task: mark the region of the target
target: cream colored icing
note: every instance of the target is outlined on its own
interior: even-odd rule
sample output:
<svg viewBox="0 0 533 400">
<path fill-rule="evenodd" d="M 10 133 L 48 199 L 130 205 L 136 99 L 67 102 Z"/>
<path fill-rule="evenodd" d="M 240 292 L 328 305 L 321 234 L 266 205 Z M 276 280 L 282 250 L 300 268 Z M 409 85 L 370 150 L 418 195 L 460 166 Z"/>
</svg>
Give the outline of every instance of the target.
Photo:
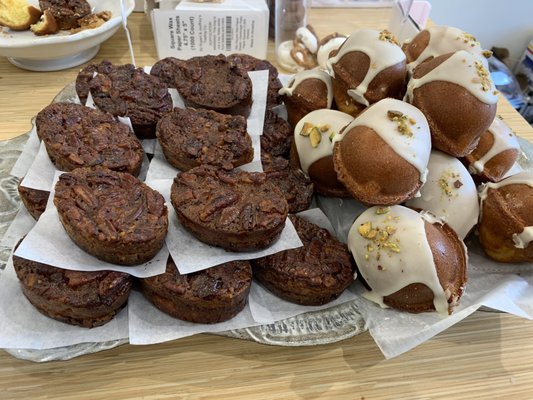
<svg viewBox="0 0 533 400">
<path fill-rule="evenodd" d="M 329 58 L 329 54 L 333 51 L 338 49 L 346 40 L 346 37 L 335 37 L 323 44 L 318 48 L 317 57 L 317 61 L 319 66 L 323 69 L 327 69 L 326 63 Z"/>
<path fill-rule="evenodd" d="M 362 82 L 355 88 L 349 89 L 347 93 L 351 97 L 357 102 L 369 106 L 368 100 L 364 97 L 372 80 L 382 71 L 405 60 L 405 54 L 399 46 L 386 40 L 380 40 L 381 31 L 369 29 L 361 29 L 349 36 L 337 54 L 326 62 L 326 66 L 330 74 L 334 77 L 333 65 L 340 61 L 345 55 L 351 52 L 358 51 L 365 53 L 370 59 L 370 67 Z"/>
<path fill-rule="evenodd" d="M 494 140 L 492 145 L 488 152 L 485 154 L 478 160 L 469 166 L 469 171 L 473 174 L 479 174 L 483 172 L 486 163 L 490 161 L 495 156 L 506 150 L 513 149 L 519 150 L 520 146 L 517 138 L 512 131 L 501 119 L 496 117 L 488 130 L 491 133 Z"/>
<path fill-rule="evenodd" d="M 325 109 L 321 109 L 310 112 L 299 121 L 296 126 L 294 132 L 294 138 L 296 147 L 299 157 L 302 171 L 307 174 L 310 166 L 316 161 L 322 158 L 332 155 L 333 145 L 329 137 L 332 133 L 336 134 L 354 119 L 351 115 L 335 110 Z M 303 127 L 306 122 L 316 126 L 330 124 L 330 129 L 326 132 L 322 132 L 321 140 L 317 147 L 312 147 L 309 137 L 299 135 Z"/>
<path fill-rule="evenodd" d="M 293 76 L 289 81 L 287 86 L 280 89 L 279 94 L 283 95 L 292 96 L 293 92 L 298 86 L 299 84 L 308 79 L 318 79 L 322 81 L 326 85 L 327 91 L 327 108 L 331 108 L 332 103 L 333 99 L 333 88 L 331 78 L 329 74 L 323 71 L 318 68 L 314 68 L 314 69 L 302 71 Z"/>
<path fill-rule="evenodd" d="M 463 87 L 483 103 L 488 104 L 496 104 L 498 100 L 498 93 L 488 71 L 482 64 L 476 65 L 476 63 L 480 63 L 477 57 L 463 50 L 459 50 L 435 68 L 420 78 L 416 79 L 412 77 L 408 83 L 407 92 L 405 97 L 406 101 L 410 101 L 413 97 L 414 90 L 428 83 L 438 81 L 443 81 L 453 83 Z M 486 85 L 486 91 L 483 87 L 482 80 L 478 74 L 479 67 L 486 75 L 485 81 Z"/>
<path fill-rule="evenodd" d="M 479 211 L 479 203 L 476 185 L 464 165 L 457 159 L 434 149 L 429 159 L 428 168 L 429 172 L 426 182 L 420 190 L 421 196 L 407 201 L 405 205 L 429 211 L 436 216 L 440 218 L 456 231 L 460 239 L 464 239 L 478 221 Z"/>
<path fill-rule="evenodd" d="M 424 221 L 431 223 L 431 219 L 404 206 L 393 206 L 389 208 L 372 207 L 368 209 L 357 218 L 349 231 L 347 243 L 361 274 L 372 290 L 367 292 L 363 296 L 385 308 L 387 307 L 383 301 L 384 297 L 392 294 L 413 283 L 420 283 L 426 285 L 434 294 L 433 305 L 440 314 L 447 315 L 449 311 L 448 300 L 451 294 L 445 292 L 439 281 L 434 260 L 425 230 Z M 362 225 L 368 226 L 369 222 L 371 229 L 377 230 L 376 239 L 370 239 L 359 232 Z M 385 240 L 380 240 L 384 232 L 388 232 Z M 388 213 L 380 211 L 389 209 Z"/>
<path fill-rule="evenodd" d="M 487 59 L 483 54 L 484 51 L 478 41 L 470 35 L 458 28 L 445 26 L 434 26 L 424 29 L 430 33 L 429 43 L 417 59 L 408 64 L 408 70 L 411 71 L 417 66 L 425 60 L 431 57 L 436 57 L 445 54 L 455 52 L 459 50 L 464 50 L 476 56 L 484 65 L 488 70 L 488 63 Z"/>
<path fill-rule="evenodd" d="M 417 108 L 408 103 L 396 99 L 386 98 L 375 103 L 354 119 L 345 130 L 346 133 L 351 129 L 357 126 L 366 126 L 372 129 L 400 156 L 416 168 L 420 173 L 420 180 L 423 184 L 426 180 L 428 171 L 427 166 L 429 160 L 431 149 L 431 140 L 429 127 L 426 119 L 422 112 Z M 398 111 L 409 118 L 414 120 L 414 125 L 407 124 L 413 135 L 402 134 L 398 129 L 398 123 L 389 119 L 388 114 L 389 111 Z M 336 135 L 332 142 L 341 141 L 345 135 Z"/>
<path fill-rule="evenodd" d="M 277 56 L 277 60 L 280 66 L 288 71 L 295 72 L 303 70 L 304 68 L 296 63 L 291 54 L 291 51 L 293 47 L 293 40 L 287 40 L 289 41 L 282 42 L 278 47 L 276 52 Z"/>
<path fill-rule="evenodd" d="M 301 27 L 296 30 L 295 35 L 297 39 L 301 41 L 301 42 L 311 53 L 316 54 L 318 49 L 318 40 L 316 36 L 306 27 Z"/>
<path fill-rule="evenodd" d="M 483 206 L 483 202 L 487 197 L 489 189 L 497 189 L 512 184 L 522 184 L 527 185 L 533 188 L 533 172 L 529 171 L 524 171 L 506 178 L 499 182 L 495 183 L 488 183 L 483 186 L 479 194 L 481 202 L 481 211 Z M 531 241 L 533 241 L 533 227 L 525 227 L 521 233 L 514 233 L 512 236 L 516 248 L 522 249 L 528 246 Z M 480 221 L 482 218 L 482 213 L 480 213 Z"/>
</svg>

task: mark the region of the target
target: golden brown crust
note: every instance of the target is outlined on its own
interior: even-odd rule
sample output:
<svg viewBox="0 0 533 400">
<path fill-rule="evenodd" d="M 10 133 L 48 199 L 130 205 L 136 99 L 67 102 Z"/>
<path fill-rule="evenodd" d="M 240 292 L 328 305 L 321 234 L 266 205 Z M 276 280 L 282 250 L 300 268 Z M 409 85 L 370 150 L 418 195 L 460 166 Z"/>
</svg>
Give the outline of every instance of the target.
<svg viewBox="0 0 533 400">
<path fill-rule="evenodd" d="M 315 78 L 309 78 L 302 81 L 294 90 L 291 96 L 284 96 L 284 100 L 287 110 L 289 124 L 294 128 L 299 121 L 306 115 L 312 111 L 320 109 L 328 108 L 328 101 L 327 97 L 328 93 L 328 89 L 326 85 L 322 80 Z"/>
<path fill-rule="evenodd" d="M 40 19 L 36 24 L 32 24 L 30 28 L 34 34 L 39 36 L 53 34 L 59 32 L 59 27 L 56 20 L 52 14 L 49 10 L 45 10 Z"/>
<path fill-rule="evenodd" d="M 16 31 L 21 31 L 29 29 L 31 25 L 36 23 L 42 15 L 41 11 L 33 6 L 29 5 L 26 0 L 4 0 L 0 5 L 0 25 L 5 26 Z"/>
<path fill-rule="evenodd" d="M 427 47 L 429 43 L 430 39 L 430 35 L 429 31 L 424 30 L 418 34 L 414 37 L 410 43 L 407 43 L 402 46 L 402 49 L 406 55 L 407 63 L 410 63 L 418 59 L 421 54 Z M 420 61 L 425 61 L 424 59 Z"/>
</svg>

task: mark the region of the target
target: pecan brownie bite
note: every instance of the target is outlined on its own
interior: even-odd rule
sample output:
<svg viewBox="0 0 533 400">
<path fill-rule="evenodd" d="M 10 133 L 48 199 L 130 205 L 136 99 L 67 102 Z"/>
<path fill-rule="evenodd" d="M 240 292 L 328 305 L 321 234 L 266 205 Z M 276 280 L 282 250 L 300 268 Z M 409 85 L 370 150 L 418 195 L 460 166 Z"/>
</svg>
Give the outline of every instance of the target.
<svg viewBox="0 0 533 400">
<path fill-rule="evenodd" d="M 73 103 L 55 103 L 46 107 L 37 114 L 36 121 L 37 133 L 44 143 L 51 161 L 61 171 L 71 171 L 77 168 L 100 165 L 116 171 L 126 172 L 136 176 L 139 172 L 142 164 L 144 153 L 141 143 L 135 136 L 128 126 L 117 121 L 111 114 Z"/>
<path fill-rule="evenodd" d="M 41 214 L 45 211 L 48 200 L 50 193 L 49 191 L 40 190 L 32 188 L 28 188 L 23 186 L 19 183 L 17 188 L 21 200 L 23 204 L 30 214 L 35 220 L 38 220 Z"/>
<path fill-rule="evenodd" d="M 261 143 L 261 149 L 274 156 L 279 156 L 288 157 L 290 152 L 292 140 L 293 132 L 288 122 L 271 110 L 266 109 L 263 131 L 260 139 Z"/>
<path fill-rule="evenodd" d="M 103 167 L 80 168 L 60 176 L 55 188 L 54 204 L 57 208 L 60 220 L 70 238 L 84 251 L 106 262 L 127 266 L 142 264 L 153 258 L 163 246 L 168 226 L 168 214 L 163 196 L 130 174 L 112 171 Z"/>
<path fill-rule="evenodd" d="M 91 13 L 91 5 L 85 0 L 39 0 L 40 9 L 44 12 L 48 10 L 55 20 L 60 30 L 66 30 L 76 28 L 79 26 L 78 20 L 86 16 Z"/>
<path fill-rule="evenodd" d="M 114 271 L 98 271 L 92 272 L 68 270 L 29 260 L 13 255 L 13 264 L 23 292 L 26 297 L 35 308 L 44 315 L 68 324 L 91 328 L 102 325 L 110 321 L 126 304 L 133 281 L 132 277 L 128 274 Z"/>
<path fill-rule="evenodd" d="M 354 278 L 352 259 L 346 246 L 339 241 L 326 230 L 299 217 L 291 215 L 289 217 L 303 243 L 303 247 L 287 250 L 252 261 L 253 275 L 258 281 L 277 296 L 291 302 L 304 305 L 320 305 L 325 304 L 339 297 L 346 288 L 350 285 Z"/>
<path fill-rule="evenodd" d="M 283 230 L 288 212 L 288 205 L 283 195 L 267 178 L 266 174 L 257 172 L 247 172 L 236 169 L 226 170 L 213 166 L 203 165 L 177 175 L 171 189 L 171 201 L 181 224 L 198 239 L 208 244 L 221 247 L 231 251 L 248 251 L 266 248 L 276 240 Z"/>
<path fill-rule="evenodd" d="M 169 256 L 165 273 L 141 280 L 143 293 L 157 308 L 173 317 L 183 320 L 196 323 L 217 323 L 229 320 L 243 310 L 246 305 L 252 281 L 252 270 L 248 261 L 232 261 L 200 271 L 184 275 L 180 274 L 173 260 Z"/>
<path fill-rule="evenodd" d="M 222 114 L 210 110 L 189 108 L 185 109 L 175 108 L 172 112 L 164 116 L 157 125 L 157 137 L 167 161 L 176 168 L 185 171 L 202 164 L 217 165 L 227 165 L 235 167 L 251 162 L 254 154 L 251 138 L 247 132 L 247 123 L 245 118 L 239 115 L 235 116 Z"/>
</svg>

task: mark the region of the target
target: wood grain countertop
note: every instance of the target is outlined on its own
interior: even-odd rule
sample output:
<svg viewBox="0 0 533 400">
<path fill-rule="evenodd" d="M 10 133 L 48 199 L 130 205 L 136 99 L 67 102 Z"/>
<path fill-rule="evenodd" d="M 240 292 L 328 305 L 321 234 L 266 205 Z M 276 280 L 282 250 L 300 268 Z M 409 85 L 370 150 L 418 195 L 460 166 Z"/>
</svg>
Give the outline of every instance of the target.
<svg viewBox="0 0 533 400">
<path fill-rule="evenodd" d="M 505 314 L 478 311 L 456 325 L 416 348 L 392 360 L 386 361 L 368 333 L 329 345 L 305 347 L 274 347 L 241 340 L 204 334 L 157 345 L 141 346 L 127 345 L 66 361 L 59 361 L 40 364 L 20 360 L 0 351 L 0 398 L 5 399 L 142 399 L 187 398 L 336 399 L 341 398 L 362 400 L 393 399 L 532 399 L 533 393 L 533 322 Z M 0 140 L 11 138 L 30 130 L 30 121 L 65 85 L 74 80 L 79 68 L 49 73 L 29 72 L 17 69 L 4 58 L 0 60 Z M 347 33 L 361 27 L 386 28 L 389 10 L 384 9 L 312 9 L 310 18 L 320 37 L 335 31 Z M 151 65 L 157 59 L 151 30 L 143 14 L 133 14 L 129 24 L 133 38 L 138 65 Z M 102 47 L 95 61 L 109 59 L 116 63 L 130 62 L 124 33 L 120 31 Z M 507 102 L 501 100 L 498 112 L 518 135 L 533 141 L 533 130 Z"/>
</svg>

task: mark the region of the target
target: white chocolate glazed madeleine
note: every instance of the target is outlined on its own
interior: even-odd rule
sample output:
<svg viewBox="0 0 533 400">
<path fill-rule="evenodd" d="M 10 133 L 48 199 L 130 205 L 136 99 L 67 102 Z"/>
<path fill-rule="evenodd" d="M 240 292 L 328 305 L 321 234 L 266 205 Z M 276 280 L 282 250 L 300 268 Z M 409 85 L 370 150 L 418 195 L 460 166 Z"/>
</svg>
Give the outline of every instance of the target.
<svg viewBox="0 0 533 400">
<path fill-rule="evenodd" d="M 355 221 L 348 235 L 348 246 L 354 257 L 361 276 L 371 289 L 363 296 L 383 307 L 390 307 L 414 313 L 435 310 L 443 315 L 451 314 L 463 293 L 466 280 L 467 255 L 465 246 L 452 229 L 427 213 L 420 213 L 402 206 L 372 207 L 361 214 Z"/>
</svg>

